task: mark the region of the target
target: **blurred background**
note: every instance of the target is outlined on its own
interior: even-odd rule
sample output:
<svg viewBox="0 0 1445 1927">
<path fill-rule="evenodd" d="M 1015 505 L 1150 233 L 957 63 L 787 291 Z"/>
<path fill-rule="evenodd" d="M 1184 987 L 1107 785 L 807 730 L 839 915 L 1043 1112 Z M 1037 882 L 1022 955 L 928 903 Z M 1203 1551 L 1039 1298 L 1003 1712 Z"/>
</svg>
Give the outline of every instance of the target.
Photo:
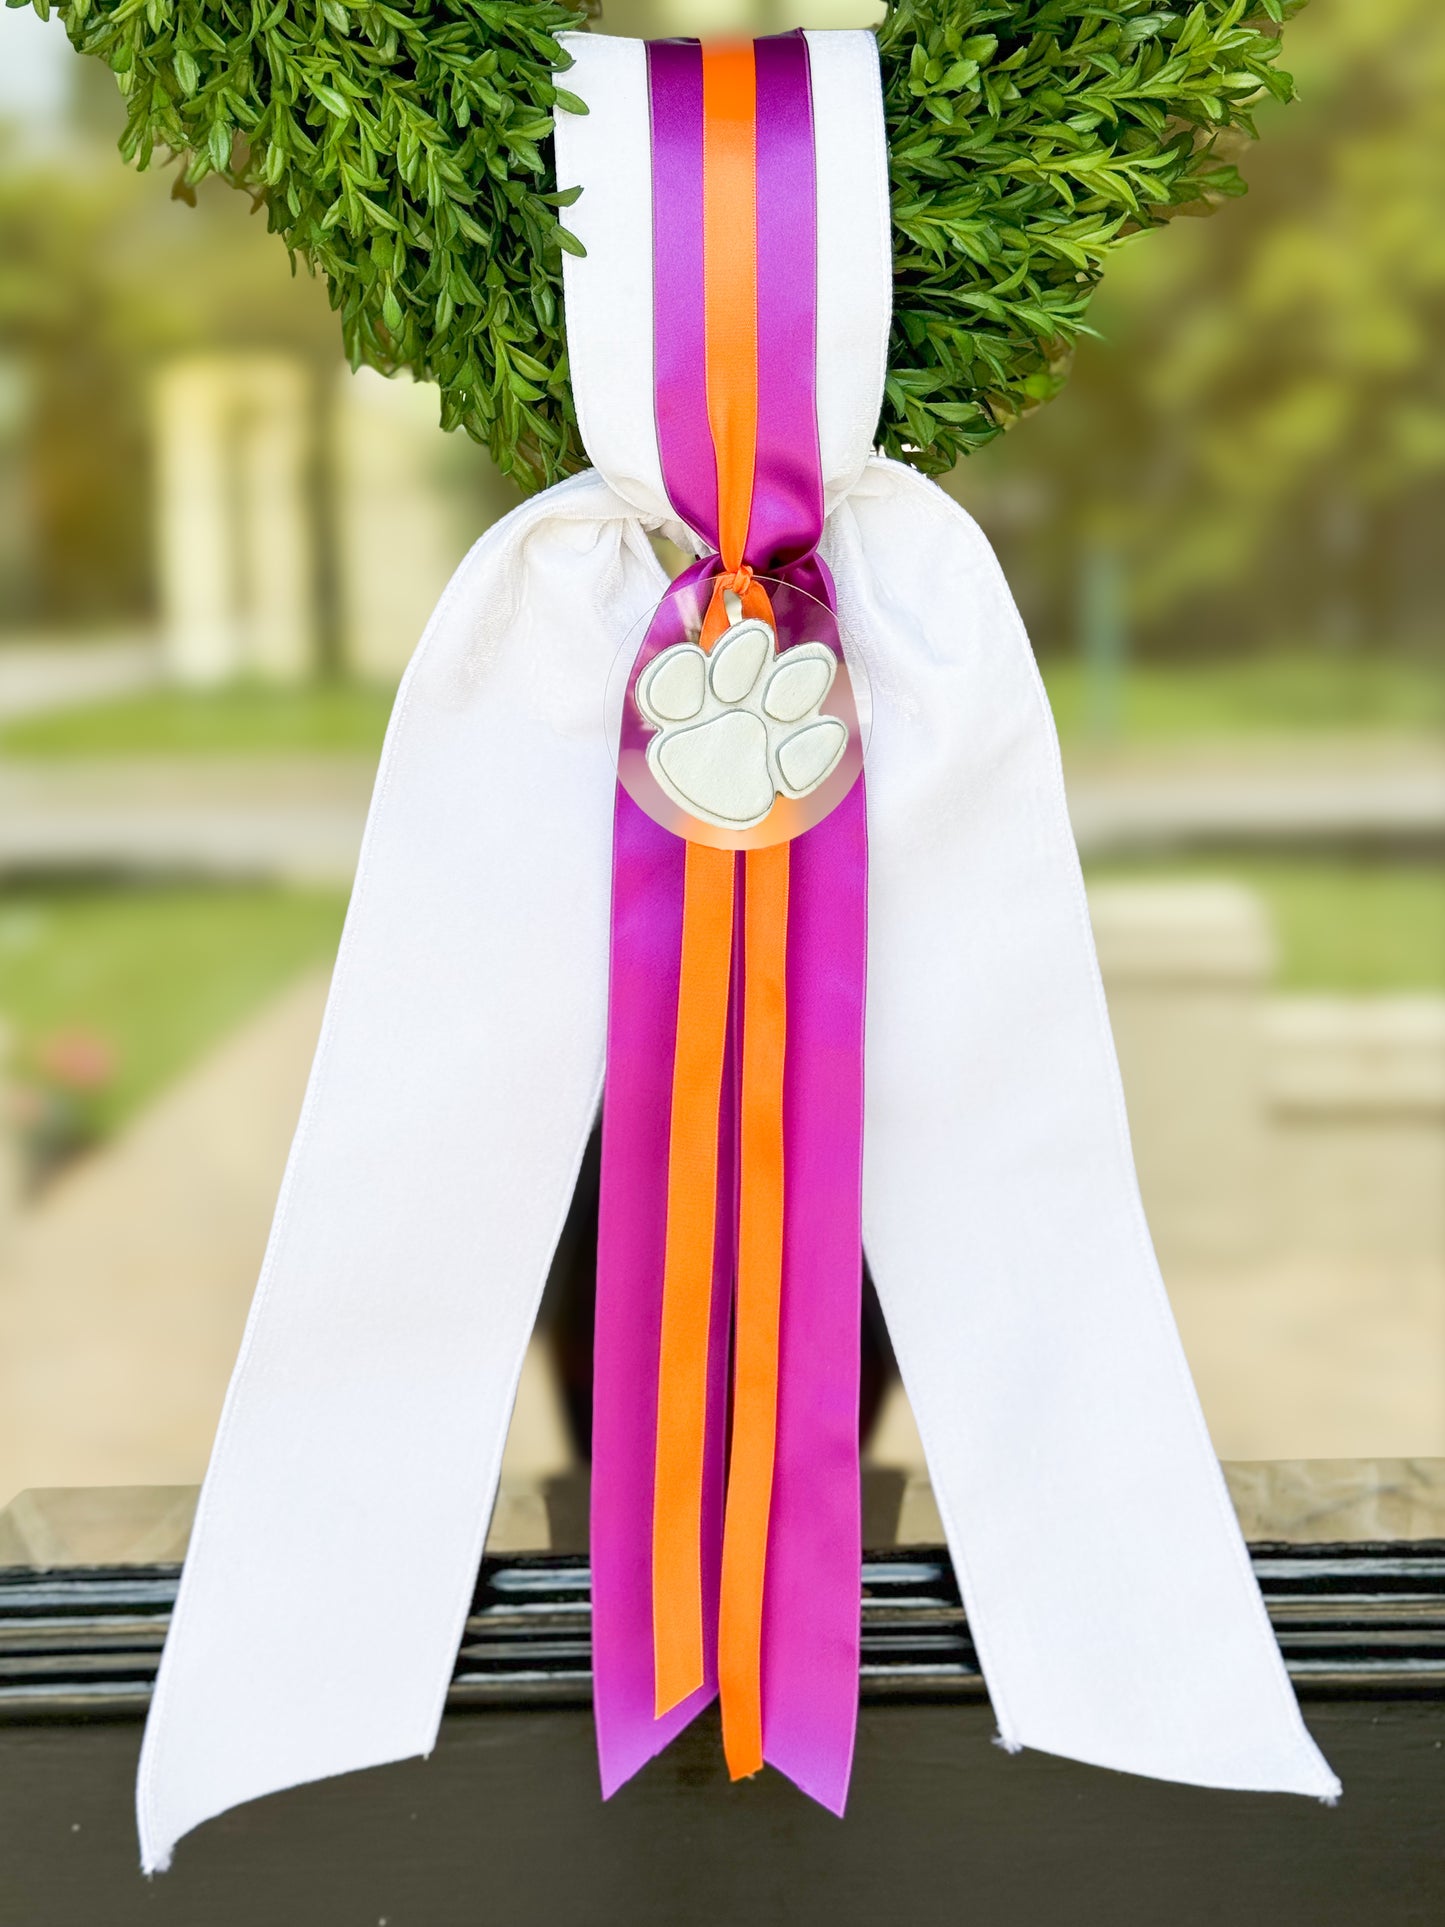
<svg viewBox="0 0 1445 1927">
<path fill-rule="evenodd" d="M 1002 554 L 1055 703 L 1149 1214 L 1218 1451 L 1228 1459 L 1445 1455 L 1445 706 L 1440 645 L 1445 514 L 1445 16 L 1436 0 L 1313 0 L 1286 36 L 1301 103 L 1261 109 L 1246 201 L 1140 239 L 1111 271 L 1066 394 L 948 480 Z M 60 25 L 0 10 L 0 1507 L 26 1487 L 190 1484 L 199 1479 L 254 1282 L 312 1050 L 391 692 L 435 598 L 468 545 L 514 498 L 480 450 L 439 430 L 430 392 L 345 369 L 323 287 L 298 273 L 242 197 L 208 180 L 186 206 L 165 169 L 137 177 L 115 155 L 122 110 L 110 76 L 72 54 Z M 650 34 L 869 23 L 880 9 L 856 0 L 607 0 L 602 30 Z M 553 1346 L 537 1344 L 513 1429 L 513 1468 L 546 1475 L 571 1457 Z M 872 1456 L 906 1468 L 919 1458 L 905 1399 L 885 1394 Z"/>
</svg>

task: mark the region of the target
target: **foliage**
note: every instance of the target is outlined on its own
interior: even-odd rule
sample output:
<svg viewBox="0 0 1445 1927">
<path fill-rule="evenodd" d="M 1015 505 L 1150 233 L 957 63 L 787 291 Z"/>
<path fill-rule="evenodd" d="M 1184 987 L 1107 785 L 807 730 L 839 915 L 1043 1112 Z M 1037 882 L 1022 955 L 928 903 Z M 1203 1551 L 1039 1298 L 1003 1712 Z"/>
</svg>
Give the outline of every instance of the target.
<svg viewBox="0 0 1445 1927">
<path fill-rule="evenodd" d="M 1250 110 L 1262 94 L 1289 100 L 1292 82 L 1273 63 L 1279 43 L 1270 30 L 1303 0 L 1211 0 L 1177 11 L 1148 0 L 1010 0 L 896 0 L 880 32 L 889 137 L 895 252 L 894 322 L 883 438 L 887 450 L 939 474 L 1059 390 L 1103 264 L 1130 234 L 1245 191 L 1236 168 L 1218 152 L 1219 137 L 1231 129 L 1254 133 Z"/>
<path fill-rule="evenodd" d="M 144 168 L 157 153 L 181 156 L 183 193 L 213 171 L 250 191 L 293 253 L 324 273 L 350 359 L 437 382 L 445 427 L 463 426 L 524 484 L 546 483 L 584 463 L 568 385 L 560 306 L 562 251 L 578 246 L 558 217 L 576 195 L 551 181 L 550 112 L 580 105 L 552 76 L 570 64 L 555 36 L 583 22 L 581 0 L 204 0 L 56 0 L 71 41 L 111 67 L 129 104 L 122 153 Z M 896 324 L 882 435 L 888 449 L 937 472 L 1057 391 L 1102 263 L 1131 230 L 1241 190 L 1236 171 L 1214 151 L 1220 130 L 1249 127 L 1250 104 L 1263 92 L 1289 97 L 1270 31 L 1301 0 L 1204 0 L 1184 11 L 1146 0 L 899 0 L 881 32 L 897 243 Z"/>
<path fill-rule="evenodd" d="M 1227 237 L 1188 236 L 1162 260 L 1140 260 L 1117 304 L 1128 347 L 1144 348 L 1148 366 L 1137 396 L 1142 450 L 1163 485 L 1137 506 L 1132 540 L 1136 599 L 1142 616 L 1196 605 L 1218 585 L 1270 576 L 1327 640 L 1345 648 L 1432 634 L 1438 649 L 1439 555 L 1432 534 L 1445 510 L 1445 392 L 1440 353 L 1445 321 L 1445 15 L 1437 0 L 1328 0 L 1308 20 L 1306 103 L 1272 131 L 1260 201 Z M 1408 608 L 1416 596 L 1427 604 L 1423 619 Z"/>
<path fill-rule="evenodd" d="M 553 84 L 552 72 L 569 64 L 554 35 L 580 23 L 576 9 L 547 0 L 416 0 L 410 5 L 293 0 L 60 0 L 56 8 L 74 45 L 107 63 L 128 101 L 121 153 L 141 167 L 172 154 L 182 157 L 178 188 L 187 193 L 213 171 L 251 192 L 293 254 L 324 273 L 352 365 L 367 362 L 389 373 L 404 367 L 439 385 L 444 427 L 463 426 L 519 477 L 540 483 L 581 464 L 560 320 L 560 230 L 548 156 L 552 106 L 576 103 Z"/>
<path fill-rule="evenodd" d="M 1046 646 L 1072 632 L 1081 557 L 1102 543 L 1116 551 L 1126 580 L 1136 650 L 1214 653 L 1290 643 L 1346 653 L 1439 647 L 1440 556 L 1437 532 L 1445 515 L 1445 222 L 1445 9 L 1435 0 L 1314 0 L 1289 39 L 1302 100 L 1287 110 L 1266 106 L 1248 202 L 1223 222 L 1179 222 L 1166 239 L 1128 250 L 1112 269 L 1090 315 L 1103 340 L 1082 345 L 1067 401 L 997 451 L 996 460 L 949 483 L 983 519 L 1027 601 L 1031 627 Z"/>
<path fill-rule="evenodd" d="M 27 487 L 6 492 L 10 525 L 3 532 L 5 602 L 29 614 L 32 603 L 59 610 L 72 623 L 143 605 L 147 589 L 143 496 L 132 479 L 146 456 L 141 385 L 131 347 L 137 333 L 123 273 L 116 284 L 114 238 L 139 187 L 110 161 L 104 180 L 80 182 L 69 172 L 44 169 L 0 144 L 0 348 L 7 364 L 24 366 L 25 387 L 4 439 L 26 446 Z M 124 488 L 113 485 L 117 473 L 128 477 Z M 97 441 L 108 459 L 95 460 Z"/>
<path fill-rule="evenodd" d="M 118 103 L 108 77 L 98 69 L 90 77 L 101 95 L 107 134 L 72 133 L 63 150 L 0 136 L 0 374 L 20 375 L 18 404 L 0 426 L 0 487 L 11 447 L 23 452 L 24 488 L 6 492 L 7 525 L 0 533 L 0 621 L 26 618 L 42 608 L 49 619 L 81 626 L 144 614 L 152 595 L 144 477 L 149 459 L 147 388 L 154 364 L 173 354 L 263 346 L 306 355 L 329 379 L 335 362 L 335 325 L 311 286 L 292 283 L 281 251 L 239 197 L 215 181 L 194 215 L 180 220 L 153 184 L 116 165 L 110 129 Z"/>
</svg>

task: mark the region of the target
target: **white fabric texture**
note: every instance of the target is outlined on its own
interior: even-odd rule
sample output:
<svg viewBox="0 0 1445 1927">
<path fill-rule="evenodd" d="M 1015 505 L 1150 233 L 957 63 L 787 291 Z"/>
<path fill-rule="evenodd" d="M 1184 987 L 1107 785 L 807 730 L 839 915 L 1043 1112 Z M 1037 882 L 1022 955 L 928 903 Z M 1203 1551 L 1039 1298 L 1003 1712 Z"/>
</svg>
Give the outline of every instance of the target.
<svg viewBox="0 0 1445 1927">
<path fill-rule="evenodd" d="M 940 489 L 900 465 L 875 458 L 828 526 L 824 548 L 874 684 L 874 727 L 868 756 L 869 928 L 863 1239 L 914 1412 L 1003 1742 L 1191 1784 L 1336 1796 L 1339 1787 L 1299 1715 L 1212 1449 L 1154 1256 L 1134 1176 L 1124 1105 L 1047 701 L 1013 601 L 982 532 Z"/>
<path fill-rule="evenodd" d="M 267 1791 L 431 1750 L 474 1582 L 523 1353 L 602 1085 L 613 771 L 602 717 L 615 652 L 666 586 L 643 529 L 667 521 L 653 422 L 646 83 L 641 44 L 578 35 L 568 82 L 593 113 L 557 116 L 558 179 L 586 190 L 568 218 L 590 251 L 565 265 L 570 362 L 593 472 L 548 490 L 484 536 L 448 586 L 403 683 L 389 730 L 325 1023 L 260 1282 L 213 1452 L 143 1746 L 137 1796 L 143 1866 L 164 1868 L 177 1838 L 209 1816 Z M 890 297 L 885 154 L 873 37 L 810 34 L 819 158 L 820 431 L 842 628 L 873 686 L 864 1237 L 916 1416 L 1004 1742 L 1199 1784 L 1335 1795 L 1338 1785 L 1304 1729 L 1233 1519 L 1148 1242 L 1048 708 L 1007 587 L 980 532 L 934 485 L 867 452 L 878 414 Z"/>
<path fill-rule="evenodd" d="M 613 766 L 603 735 L 603 687 L 619 641 L 659 599 L 666 582 L 636 521 L 601 477 L 589 471 L 521 507 L 478 542 L 447 589 L 404 680 L 392 717 L 321 1038 L 256 1297 L 218 1431 L 147 1727 L 136 1794 L 143 1866 L 164 1868 L 175 1840 L 205 1818 L 267 1791 L 431 1750 L 476 1576 L 523 1354 L 600 1096 L 605 1035 Z"/>
<path fill-rule="evenodd" d="M 585 117 L 561 112 L 555 116 L 556 175 L 560 187 L 584 186 L 584 194 L 563 216 L 588 253 L 564 258 L 569 363 L 581 435 L 591 458 L 647 523 L 687 542 L 665 494 L 652 400 L 653 260 L 649 100 L 645 42 L 572 32 L 559 37 L 576 62 L 565 84 L 589 106 Z M 891 300 L 891 247 L 886 144 L 876 42 L 871 32 L 808 32 L 814 114 L 819 244 L 817 267 L 817 395 L 821 462 L 828 508 L 852 487 L 871 451 L 883 397 Z"/>
<path fill-rule="evenodd" d="M 616 492 L 653 526 L 669 525 L 673 515 L 665 490 L 653 408 L 653 269 L 650 113 L 645 42 L 576 32 L 558 37 L 577 62 L 565 84 L 588 103 L 587 115 L 555 114 L 555 169 L 559 190 L 583 185 L 584 193 L 561 217 L 586 248 L 586 273 L 568 271 L 578 257 L 564 257 L 565 303 L 569 367 L 582 441 L 596 463 L 596 449 L 608 450 L 606 472 Z"/>
<path fill-rule="evenodd" d="M 830 510 L 856 482 L 873 446 L 884 394 L 892 288 L 892 241 L 888 186 L 888 155 L 876 40 L 870 32 L 809 32 L 807 36 L 813 105 L 818 235 L 817 280 L 817 406 L 825 507 Z"/>
</svg>

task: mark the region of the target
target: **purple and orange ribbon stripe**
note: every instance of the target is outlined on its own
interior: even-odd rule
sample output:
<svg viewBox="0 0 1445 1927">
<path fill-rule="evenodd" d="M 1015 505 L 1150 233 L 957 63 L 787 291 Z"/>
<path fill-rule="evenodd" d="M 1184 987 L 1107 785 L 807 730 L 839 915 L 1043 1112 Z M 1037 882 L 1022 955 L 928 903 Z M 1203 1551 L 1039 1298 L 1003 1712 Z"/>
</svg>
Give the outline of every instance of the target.
<svg viewBox="0 0 1445 1927">
<path fill-rule="evenodd" d="M 618 1787 L 719 1692 L 728 1770 L 740 1778 L 771 1762 L 834 1811 L 842 1811 L 851 1765 L 858 1687 L 860 1532 L 858 1422 L 863 1035 L 867 860 L 862 779 L 827 818 L 791 841 L 738 852 L 680 840 L 617 788 L 612 939 L 595 1358 L 592 1539 L 595 1700 L 604 1793 Z M 655 416 L 671 506 L 714 549 L 678 580 L 704 593 L 703 649 L 726 628 L 725 590 L 751 615 L 772 616 L 761 575 L 807 592 L 836 629 L 833 584 L 816 550 L 824 519 L 816 412 L 816 185 L 807 40 L 796 33 L 740 44 L 650 43 L 648 53 L 653 168 Z M 665 603 L 653 628 L 679 619 Z"/>
</svg>

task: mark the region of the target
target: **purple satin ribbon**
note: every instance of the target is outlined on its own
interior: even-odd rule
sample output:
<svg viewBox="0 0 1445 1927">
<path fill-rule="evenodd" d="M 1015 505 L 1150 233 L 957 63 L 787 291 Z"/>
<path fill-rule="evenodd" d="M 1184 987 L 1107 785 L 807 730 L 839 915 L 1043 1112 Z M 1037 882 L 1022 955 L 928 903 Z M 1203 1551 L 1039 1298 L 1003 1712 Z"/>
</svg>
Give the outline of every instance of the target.
<svg viewBox="0 0 1445 1927">
<path fill-rule="evenodd" d="M 785 1208 L 776 1454 L 763 1615 L 764 1757 L 830 1810 L 842 1813 L 850 1774 L 858 1695 L 861 1545 L 858 1408 L 861 1265 L 861 1182 L 867 846 L 862 778 L 836 809 L 791 845 L 785 1091 Z M 654 822 L 619 785 L 616 802 L 611 966 L 597 1290 L 591 1540 L 595 1711 L 604 1797 L 621 1785 L 713 1698 L 721 1549 L 729 1330 L 735 1262 L 739 981 L 722 1118 L 702 1530 L 705 1686 L 659 1721 L 653 1717 L 651 1534 L 672 1062 L 681 938 L 684 843 Z M 758 439 L 746 561 L 837 608 L 832 581 L 816 550 L 824 515 L 816 414 L 816 193 L 807 40 L 799 33 L 757 40 Z M 702 52 L 692 41 L 648 44 L 653 153 L 655 411 L 664 478 L 673 509 L 709 543 L 717 540 L 717 478 L 704 385 Z M 681 580 L 706 581 L 721 565 L 710 554 Z"/>
</svg>

